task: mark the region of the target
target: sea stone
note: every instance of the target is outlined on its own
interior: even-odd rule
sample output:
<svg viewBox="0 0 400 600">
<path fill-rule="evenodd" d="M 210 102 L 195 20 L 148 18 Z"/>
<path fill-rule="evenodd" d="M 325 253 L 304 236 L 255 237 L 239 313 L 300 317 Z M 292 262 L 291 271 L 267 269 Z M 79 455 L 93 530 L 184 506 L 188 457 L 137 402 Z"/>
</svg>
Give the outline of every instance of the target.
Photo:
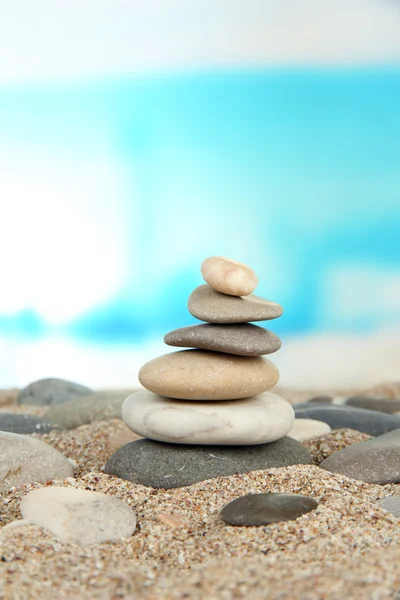
<svg viewBox="0 0 400 600">
<path fill-rule="evenodd" d="M 342 474 L 352 479 L 360 480 L 366 482 L 379 484 L 400 483 L 400 428 L 370 440 L 359 443 L 333 454 L 321 463 L 320 467 L 330 472 Z"/>
<path fill-rule="evenodd" d="M 258 284 L 258 280 L 256 275 L 250 268 L 243 264 L 223 257 L 210 257 L 203 262 L 201 266 L 201 271 L 204 279 L 211 287 L 217 291 L 228 295 L 237 296 L 246 296 L 254 292 Z"/>
<path fill-rule="evenodd" d="M 250 472 L 250 471 L 301 464 L 313 464 L 310 454 L 300 443 L 290 437 L 285 437 L 275 442 L 254 446 L 205 446 L 170 444 L 144 439 L 127 444 L 121 448 L 109 459 L 104 468 L 106 473 L 149 487 L 168 489 L 186 486 L 212 478 Z"/>
<path fill-rule="evenodd" d="M 326 423 L 321 421 L 310 419 L 306 419 L 296 418 L 293 423 L 291 430 L 287 434 L 287 435 L 301 442 L 321 436 L 325 435 L 331 432 L 331 427 Z"/>
<path fill-rule="evenodd" d="M 77 396 L 82 396 L 88 394 L 93 393 L 93 390 L 76 383 L 61 379 L 47 378 L 32 383 L 20 391 L 16 402 L 20 404 L 39 405 L 50 405 L 61 404 L 68 401 Z"/>
<path fill-rule="evenodd" d="M 324 405 L 312 404 L 308 404 L 294 405 L 295 415 L 296 418 L 311 419 L 322 421 L 326 423 L 333 429 L 353 429 L 362 432 L 367 433 L 372 436 L 378 436 L 400 427 L 400 418 L 396 415 L 389 415 L 381 412 L 349 407 L 350 406 Z"/>
<path fill-rule="evenodd" d="M 27 494 L 22 500 L 20 509 L 22 516 L 37 525 L 51 531 L 56 538 L 62 542 L 77 544 L 82 546 L 96 544 L 107 541 L 118 540 L 132 535 L 136 527 L 136 517 L 131 508 L 124 502 L 111 496 L 101 493 L 68 487 L 59 487 L 55 486 L 37 489 Z"/>
<path fill-rule="evenodd" d="M 310 403 L 314 403 L 331 404 L 333 401 L 333 397 L 329 396 L 325 395 L 327 396 L 322 395 L 324 396 L 316 396 L 311 398 L 306 402 Z"/>
<path fill-rule="evenodd" d="M 345 404 L 347 406 L 351 406 L 355 408 L 360 408 L 382 412 L 392 414 L 400 411 L 400 400 L 392 400 L 381 398 L 377 398 L 361 396 L 355 396 L 346 399 Z"/>
<path fill-rule="evenodd" d="M 260 526 L 283 521 L 294 520 L 318 507 L 318 502 L 312 498 L 298 494 L 282 493 L 256 493 L 243 496 L 236 499 L 224 506 L 220 513 L 221 518 L 227 525 L 242 526 Z"/>
<path fill-rule="evenodd" d="M 52 407 L 46 412 L 45 417 L 50 421 L 56 424 L 61 428 L 66 429 L 74 429 L 84 424 L 88 424 L 100 420 L 106 421 L 115 418 L 121 418 L 121 407 L 129 392 L 124 391 L 120 392 L 107 391 L 103 391 L 81 397 L 75 398 L 61 405 Z"/>
<path fill-rule="evenodd" d="M 392 496 L 389 496 L 383 499 L 376 501 L 382 508 L 390 513 L 396 517 L 400 517 L 400 495 L 396 495 Z"/>
<path fill-rule="evenodd" d="M 213 402 L 201 402 L 174 400 L 159 396 L 145 390 L 129 396 L 125 401 L 122 408 L 122 416 L 125 423 L 131 430 L 142 436 L 153 440 L 181 444 L 228 445 L 254 445 L 272 442 L 285 436 L 291 428 L 294 420 L 293 407 L 285 400 L 268 392 L 241 400 Z"/>
<path fill-rule="evenodd" d="M 0 432 L 0 491 L 6 490 L 14 486 L 45 482 L 49 480 L 61 480 L 74 475 L 74 470 L 68 459 L 52 447 L 37 439 L 31 437 L 5 432 Z"/>
<path fill-rule="evenodd" d="M 267 359 L 259 357 L 243 357 L 199 350 L 185 350 L 160 356 L 146 363 L 140 370 L 138 376 L 140 383 L 147 389 L 159 395 L 177 399 L 196 400 L 226 400 L 244 398 L 258 394 L 272 388 L 277 382 L 279 378 L 279 371 L 272 362 Z"/>
<path fill-rule="evenodd" d="M 277 351 L 281 346 L 281 340 L 274 333 L 256 325 L 243 323 L 241 324 L 227 324 L 223 325 L 213 324 L 203 324 L 186 327 L 174 330 L 165 335 L 164 342 L 171 346 L 194 348 L 244 356 L 255 356 L 269 354 Z"/>
<path fill-rule="evenodd" d="M 19 434 L 42 433 L 46 433 L 57 427 L 46 418 L 43 418 L 32 415 L 0 412 L 0 431 L 10 432 Z"/>
<path fill-rule="evenodd" d="M 283 311 L 282 307 L 277 303 L 267 300 L 261 298 L 252 294 L 245 297 L 235 297 L 222 294 L 206 284 L 196 288 L 189 297 L 188 306 L 190 313 L 200 320 L 212 323 L 242 323 L 274 319 L 282 315 Z"/>
</svg>

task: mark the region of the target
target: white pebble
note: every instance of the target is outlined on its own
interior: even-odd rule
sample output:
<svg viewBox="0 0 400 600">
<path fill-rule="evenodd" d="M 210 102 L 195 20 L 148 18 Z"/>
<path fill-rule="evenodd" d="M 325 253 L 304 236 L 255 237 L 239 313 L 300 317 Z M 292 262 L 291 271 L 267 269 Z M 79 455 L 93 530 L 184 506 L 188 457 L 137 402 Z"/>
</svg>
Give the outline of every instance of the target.
<svg viewBox="0 0 400 600">
<path fill-rule="evenodd" d="M 325 435 L 331 432 L 331 428 L 328 424 L 321 421 L 310 419 L 299 419 L 295 418 L 292 428 L 287 435 L 300 442 L 315 438 L 321 436 Z"/>
<path fill-rule="evenodd" d="M 35 524 L 51 531 L 58 540 L 83 546 L 95 544 L 111 540 L 116 540 L 132 535 L 136 527 L 136 518 L 134 513 L 126 503 L 120 500 L 101 493 L 68 487 L 60 487 L 55 486 L 37 489 L 31 492 L 22 500 L 20 508 L 23 518 L 28 519 Z"/>
</svg>

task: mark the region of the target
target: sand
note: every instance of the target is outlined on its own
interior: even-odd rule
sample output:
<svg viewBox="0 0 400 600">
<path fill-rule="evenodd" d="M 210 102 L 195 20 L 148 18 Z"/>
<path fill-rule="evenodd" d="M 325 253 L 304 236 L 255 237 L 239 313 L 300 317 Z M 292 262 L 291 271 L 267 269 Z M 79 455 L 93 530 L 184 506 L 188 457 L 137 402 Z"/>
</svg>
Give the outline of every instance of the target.
<svg viewBox="0 0 400 600">
<path fill-rule="evenodd" d="M 335 600 L 397 598 L 400 585 L 400 520 L 381 509 L 375 501 L 386 496 L 400 493 L 400 485 L 381 486 L 359 482 L 318 469 L 317 463 L 333 452 L 370 436 L 349 430 L 341 430 L 305 443 L 313 455 L 317 464 L 273 469 L 211 480 L 175 490 L 154 490 L 104 474 L 102 468 L 110 454 L 120 445 L 135 437 L 120 420 L 97 422 L 68 432 L 53 431 L 44 435 L 34 434 L 77 462 L 76 479 L 48 483 L 103 492 L 127 502 L 137 514 L 138 529 L 129 539 L 86 547 L 62 544 L 45 530 L 20 520 L 19 504 L 22 498 L 39 484 L 14 488 L 0 495 L 0 598 L 6 600 L 47 600 L 70 598 L 76 600 L 115 600 L 120 598 L 153 600 L 206 599 Z M 301 493 L 317 498 L 319 508 L 293 521 L 262 527 L 235 528 L 222 523 L 218 513 L 226 503 L 243 494 L 267 491 Z"/>
</svg>

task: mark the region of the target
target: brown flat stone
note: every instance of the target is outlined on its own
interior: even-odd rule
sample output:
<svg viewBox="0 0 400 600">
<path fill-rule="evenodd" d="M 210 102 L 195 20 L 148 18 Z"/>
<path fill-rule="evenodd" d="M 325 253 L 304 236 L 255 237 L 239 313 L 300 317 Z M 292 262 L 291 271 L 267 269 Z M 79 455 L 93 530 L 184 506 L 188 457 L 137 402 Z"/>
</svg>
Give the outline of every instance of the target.
<svg viewBox="0 0 400 600">
<path fill-rule="evenodd" d="M 159 395 L 177 399 L 196 400 L 224 400 L 244 398 L 259 394 L 272 388 L 277 382 L 279 378 L 279 371 L 270 360 L 259 357 L 244 357 L 199 350 L 185 350 L 164 355 L 150 361 L 139 370 L 139 381 L 147 389 Z"/>
<path fill-rule="evenodd" d="M 282 315 L 283 311 L 282 307 L 278 303 L 263 299 L 253 294 L 243 297 L 230 296 L 216 291 L 206 284 L 196 288 L 189 297 L 188 306 L 190 313 L 198 319 L 211 323 L 244 323 L 274 319 Z"/>
<path fill-rule="evenodd" d="M 241 324 L 227 324 L 223 325 L 213 324 L 204 324 L 180 328 L 170 332 L 164 337 L 164 342 L 171 346 L 194 348 L 244 356 L 255 356 L 273 353 L 277 351 L 281 346 L 281 340 L 272 332 L 252 324 L 243 323 Z"/>
</svg>

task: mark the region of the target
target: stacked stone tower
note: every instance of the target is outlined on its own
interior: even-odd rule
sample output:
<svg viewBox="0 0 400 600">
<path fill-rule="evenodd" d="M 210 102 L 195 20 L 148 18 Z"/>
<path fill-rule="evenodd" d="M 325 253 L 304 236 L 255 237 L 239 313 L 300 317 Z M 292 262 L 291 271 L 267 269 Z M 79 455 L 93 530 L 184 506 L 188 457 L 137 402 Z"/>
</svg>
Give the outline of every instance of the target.
<svg viewBox="0 0 400 600">
<path fill-rule="evenodd" d="M 222 257 L 211 257 L 203 262 L 201 270 L 206 283 L 195 289 L 189 297 L 188 307 L 191 314 L 206 323 L 173 330 L 163 338 L 167 345 L 191 349 L 173 352 L 156 358 L 145 364 L 139 372 L 139 380 L 145 389 L 128 397 L 122 408 L 122 417 L 129 428 L 140 435 L 154 441 L 185 445 L 251 446 L 271 443 L 284 437 L 291 429 L 294 419 L 293 409 L 287 401 L 268 391 L 278 382 L 279 372 L 275 365 L 263 356 L 277 351 L 282 343 L 273 332 L 251 323 L 278 318 L 283 312 L 279 304 L 258 297 L 253 294 L 258 282 L 255 272 L 243 264 Z"/>
</svg>

